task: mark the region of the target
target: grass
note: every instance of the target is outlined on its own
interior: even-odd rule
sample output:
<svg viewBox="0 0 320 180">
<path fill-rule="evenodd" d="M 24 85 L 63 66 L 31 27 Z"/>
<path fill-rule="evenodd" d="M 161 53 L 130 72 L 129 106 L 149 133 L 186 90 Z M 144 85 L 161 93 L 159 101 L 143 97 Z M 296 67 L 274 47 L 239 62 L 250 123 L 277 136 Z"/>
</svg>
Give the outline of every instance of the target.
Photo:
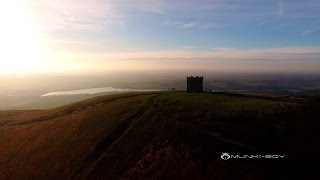
<svg viewBox="0 0 320 180">
<path fill-rule="evenodd" d="M 316 140 L 317 134 L 314 127 L 319 122 L 315 122 L 314 117 L 318 116 L 319 98 L 315 97 L 274 97 L 217 93 L 188 94 L 183 92 L 156 92 L 152 93 L 130 93 L 98 97 L 57 108 L 38 111 L 0 111 L 0 179 L 30 179 L 34 178 L 47 179 L 72 179 L 149 178 L 208 179 L 214 177 L 219 179 L 235 177 L 244 179 L 251 178 L 256 179 L 285 177 L 289 170 L 290 165 L 300 153 L 305 153 L 308 147 L 314 155 L 319 149 Z M 259 161 L 224 161 L 220 159 L 221 152 L 252 153 L 285 153 L 289 158 L 278 163 Z M 309 141 L 305 141 L 312 133 L 314 137 Z M 283 166 L 287 166 L 286 171 L 278 171 Z"/>
</svg>

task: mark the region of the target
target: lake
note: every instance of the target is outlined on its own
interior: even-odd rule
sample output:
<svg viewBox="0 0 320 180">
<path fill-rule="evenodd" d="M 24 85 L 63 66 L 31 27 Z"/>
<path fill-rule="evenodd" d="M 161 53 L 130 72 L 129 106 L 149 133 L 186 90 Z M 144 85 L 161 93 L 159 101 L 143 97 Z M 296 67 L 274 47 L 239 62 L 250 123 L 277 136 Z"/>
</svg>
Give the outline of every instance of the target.
<svg viewBox="0 0 320 180">
<path fill-rule="evenodd" d="M 162 91 L 158 89 L 138 89 L 122 88 L 104 87 L 100 87 L 102 88 L 94 88 L 75 90 L 63 91 L 59 91 L 51 92 L 41 95 L 42 96 L 50 96 L 67 95 L 71 95 L 88 94 L 92 94 L 110 92 L 138 92 L 155 91 Z"/>
</svg>

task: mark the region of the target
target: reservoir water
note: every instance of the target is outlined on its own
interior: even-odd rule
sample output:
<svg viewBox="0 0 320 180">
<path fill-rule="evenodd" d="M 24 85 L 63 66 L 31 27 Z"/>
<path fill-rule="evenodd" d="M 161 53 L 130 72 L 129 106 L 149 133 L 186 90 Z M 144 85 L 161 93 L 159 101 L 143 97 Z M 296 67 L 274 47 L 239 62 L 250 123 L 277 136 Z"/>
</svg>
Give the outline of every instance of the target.
<svg viewBox="0 0 320 180">
<path fill-rule="evenodd" d="M 155 91 L 162 91 L 158 89 L 138 89 L 122 88 L 104 87 L 100 87 L 102 88 L 94 88 L 75 90 L 63 91 L 59 91 L 51 92 L 41 95 L 42 96 L 50 96 L 67 95 L 71 95 L 88 94 L 92 94 L 110 92 L 138 92 Z"/>
</svg>

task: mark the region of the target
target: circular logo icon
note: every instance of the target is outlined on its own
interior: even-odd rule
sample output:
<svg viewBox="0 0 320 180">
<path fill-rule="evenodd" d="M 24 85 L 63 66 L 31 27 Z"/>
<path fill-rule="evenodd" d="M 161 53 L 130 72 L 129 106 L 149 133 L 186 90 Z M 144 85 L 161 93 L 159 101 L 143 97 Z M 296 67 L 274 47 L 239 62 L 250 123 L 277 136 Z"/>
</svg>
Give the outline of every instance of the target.
<svg viewBox="0 0 320 180">
<path fill-rule="evenodd" d="M 230 157 L 229 153 L 224 153 L 221 155 L 221 159 L 226 160 L 230 159 Z"/>
</svg>

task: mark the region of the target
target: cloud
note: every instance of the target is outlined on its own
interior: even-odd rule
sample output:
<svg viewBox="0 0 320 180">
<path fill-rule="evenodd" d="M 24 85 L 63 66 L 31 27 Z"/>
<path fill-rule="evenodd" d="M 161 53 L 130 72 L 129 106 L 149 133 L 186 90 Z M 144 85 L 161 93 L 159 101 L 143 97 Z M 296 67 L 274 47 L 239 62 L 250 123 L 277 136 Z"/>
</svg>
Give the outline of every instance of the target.
<svg viewBox="0 0 320 180">
<path fill-rule="evenodd" d="M 189 49 L 197 49 L 200 47 L 192 46 L 179 45 L 178 48 Z"/>
<path fill-rule="evenodd" d="M 197 23 L 191 22 L 183 24 L 180 26 L 183 28 L 190 28 L 195 27 Z"/>
<path fill-rule="evenodd" d="M 272 60 L 287 59 L 289 63 L 291 59 L 295 59 L 301 61 L 302 63 L 302 59 L 307 58 L 305 59 L 312 58 L 312 60 L 315 56 L 319 58 L 320 56 L 319 52 L 320 48 L 320 47 L 286 47 L 282 48 L 277 48 L 255 49 L 242 49 L 222 48 L 217 48 L 214 54 L 214 57 L 230 58 L 241 59 L 255 59 L 253 60 L 266 59 Z"/>
<path fill-rule="evenodd" d="M 228 51 L 237 50 L 233 48 L 212 48 L 213 51 L 221 51 L 219 52 L 224 51 Z"/>
<path fill-rule="evenodd" d="M 29 10 L 32 15 L 37 22 L 40 30 L 45 31 L 54 31 L 58 30 L 71 31 L 82 31 L 95 32 L 102 31 L 107 25 L 112 24 L 121 25 L 123 24 L 123 20 L 115 11 L 111 4 L 110 4 L 95 0 L 91 1 L 79 0 L 53 1 L 45 0 L 41 1 L 37 1 L 33 0 L 29 6 Z"/>
<path fill-rule="evenodd" d="M 320 31 L 320 28 L 311 28 L 309 29 L 305 29 L 307 30 L 303 31 L 302 35 L 306 35 L 314 33 Z"/>
<path fill-rule="evenodd" d="M 138 0 L 133 3 L 130 1 L 124 1 L 124 3 L 119 5 L 123 6 L 127 6 L 125 7 L 129 9 L 134 9 L 140 11 L 148 12 L 158 14 L 164 14 L 166 9 L 165 7 L 166 5 L 164 1 L 158 0 Z M 116 3 L 117 5 L 117 1 L 112 1 Z"/>
<path fill-rule="evenodd" d="M 225 27 L 223 25 L 214 23 L 211 23 L 207 24 L 203 24 L 202 27 L 205 28 L 218 28 Z"/>
<path fill-rule="evenodd" d="M 94 58 L 84 55 L 81 56 L 82 58 L 106 60 L 106 58 L 109 65 L 110 61 L 111 58 L 113 63 L 119 65 L 114 65 L 115 68 L 120 68 L 125 67 L 127 71 L 129 67 L 138 70 L 181 70 L 188 72 L 194 71 L 229 72 L 293 72 L 302 72 L 315 73 L 320 71 L 320 62 L 318 61 L 320 57 L 320 47 L 287 47 L 285 48 L 259 49 L 243 49 L 221 48 L 216 48 L 210 51 L 200 50 L 170 50 L 148 51 L 142 51 L 122 53 L 110 53 L 100 54 Z M 123 64 L 127 64 L 124 67 Z"/>
<path fill-rule="evenodd" d="M 211 50 L 202 50 L 197 47 L 187 46 L 180 46 L 179 49 L 173 50 L 166 50 L 144 51 L 138 51 L 118 53 L 101 53 L 99 54 L 106 57 L 106 59 L 115 59 L 146 58 L 160 58 L 164 57 L 171 58 L 207 58 L 212 59 L 216 58 L 221 59 L 248 60 L 253 60 L 253 62 L 259 62 L 258 59 L 264 60 L 268 60 L 272 62 L 277 62 L 273 60 L 285 60 L 288 62 L 295 60 L 303 63 L 305 61 L 309 59 L 316 60 L 320 59 L 320 46 L 310 47 L 291 47 L 277 48 L 255 49 L 246 49 L 224 48 L 214 48 Z M 191 51 L 187 50 L 189 48 L 194 48 L 195 50 Z"/>
<path fill-rule="evenodd" d="M 215 48 L 212 50 L 207 50 L 195 49 L 191 50 L 178 48 L 174 50 L 137 51 L 112 53 L 107 53 L 103 51 L 98 53 L 88 52 L 80 52 L 74 53 L 68 52 L 51 58 L 53 67 L 55 64 L 55 59 L 64 60 L 70 64 L 64 66 L 62 61 L 57 69 L 70 67 L 79 67 L 79 68 L 79 72 L 88 71 L 96 72 L 100 71 L 104 72 L 108 70 L 117 71 L 117 70 L 130 71 L 142 71 L 171 70 L 175 72 L 179 70 L 190 73 L 194 71 L 199 72 L 209 71 L 214 72 L 269 72 L 299 72 L 316 73 L 320 72 L 320 46 L 318 47 L 292 47 L 280 48 L 258 49 L 244 49 L 222 48 Z M 69 60 L 78 59 L 73 62 Z M 67 44 L 70 42 L 62 42 Z M 79 64 L 84 65 L 80 67 Z M 84 42 L 82 45 L 86 45 Z"/>
<path fill-rule="evenodd" d="M 208 29 L 213 28 L 220 28 L 224 27 L 224 25 L 216 23 L 197 22 L 190 22 L 178 21 L 172 20 L 168 19 L 170 20 L 166 20 L 161 23 L 164 25 L 172 25 L 182 28 L 195 28 L 195 27 Z"/>
<path fill-rule="evenodd" d="M 260 27 L 265 26 L 265 25 L 270 23 L 270 21 L 261 21 L 263 22 L 259 22 L 257 25 L 257 27 Z"/>
<path fill-rule="evenodd" d="M 164 21 L 163 20 L 162 24 L 167 25 L 180 25 L 184 23 L 177 21 L 174 21 L 169 19 Z"/>
</svg>

